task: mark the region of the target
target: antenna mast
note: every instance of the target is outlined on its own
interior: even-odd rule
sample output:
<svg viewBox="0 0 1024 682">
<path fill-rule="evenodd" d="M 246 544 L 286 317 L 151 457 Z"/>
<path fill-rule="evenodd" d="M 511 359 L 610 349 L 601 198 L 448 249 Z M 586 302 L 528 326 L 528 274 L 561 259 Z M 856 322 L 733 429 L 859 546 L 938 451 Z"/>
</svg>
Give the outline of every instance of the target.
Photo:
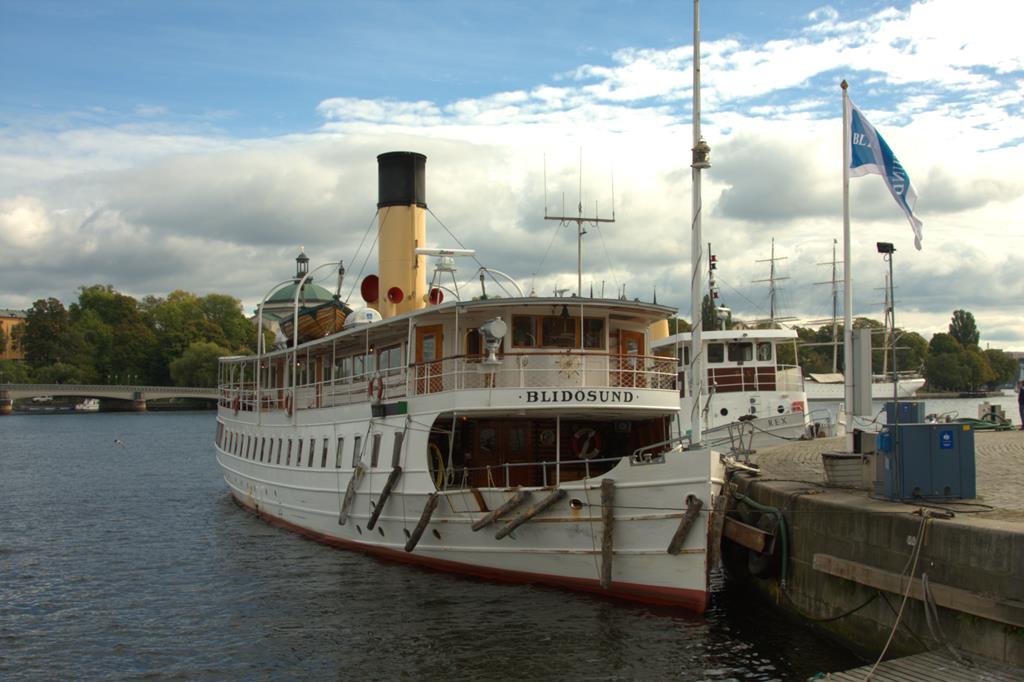
<svg viewBox="0 0 1024 682">
<path fill-rule="evenodd" d="M 557 216 L 548 215 L 546 196 L 546 156 L 545 160 L 545 220 L 557 220 L 561 226 L 567 226 L 574 222 L 577 227 L 577 271 L 578 277 L 577 296 L 582 298 L 582 238 L 587 232 L 583 225 L 588 224 L 596 226 L 600 223 L 615 223 L 614 197 L 613 193 L 612 218 L 599 218 L 595 201 L 595 213 L 593 217 L 587 217 L 583 215 L 582 204 L 582 149 L 580 149 L 579 182 L 577 216 L 569 216 L 565 215 L 563 198 L 563 215 Z"/>
</svg>

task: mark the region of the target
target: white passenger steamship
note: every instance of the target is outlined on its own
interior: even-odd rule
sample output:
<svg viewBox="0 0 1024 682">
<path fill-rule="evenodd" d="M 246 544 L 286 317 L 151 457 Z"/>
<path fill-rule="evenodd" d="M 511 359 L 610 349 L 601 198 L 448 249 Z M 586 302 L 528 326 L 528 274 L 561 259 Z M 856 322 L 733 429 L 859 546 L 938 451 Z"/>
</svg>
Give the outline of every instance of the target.
<svg viewBox="0 0 1024 682">
<path fill-rule="evenodd" d="M 466 574 L 516 581 L 547 583 L 646 602 L 675 604 L 699 611 L 707 605 L 710 513 L 723 479 L 719 454 L 705 449 L 688 449 L 679 432 L 680 395 L 675 354 L 650 355 L 652 344 L 667 334 L 666 320 L 675 310 L 658 304 L 602 299 L 525 297 L 446 301 L 426 283 L 425 230 L 425 156 L 398 151 L 379 156 L 379 285 L 362 287 L 370 308 L 352 313 L 345 307 L 303 309 L 297 298 L 310 272 L 294 283 L 296 296 L 291 346 L 249 357 L 222 359 L 216 456 L 233 497 L 243 506 L 273 523 L 329 544 Z M 323 321 L 325 310 L 344 326 L 305 325 L 319 331 L 302 341 L 303 317 Z M 451 266 L 442 253 L 442 271 Z"/>
</svg>

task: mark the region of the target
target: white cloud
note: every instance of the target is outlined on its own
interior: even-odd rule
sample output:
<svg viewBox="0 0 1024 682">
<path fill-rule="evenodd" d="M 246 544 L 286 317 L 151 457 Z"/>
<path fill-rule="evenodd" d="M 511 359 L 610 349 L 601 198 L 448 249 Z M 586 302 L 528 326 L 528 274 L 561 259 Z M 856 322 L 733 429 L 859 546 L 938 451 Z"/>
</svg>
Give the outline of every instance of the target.
<svg viewBox="0 0 1024 682">
<path fill-rule="evenodd" d="M 533 87 L 446 102 L 331 97 L 318 105 L 324 126 L 317 133 L 237 140 L 212 132 L 163 125 L 158 104 L 138 109 L 145 122 L 114 127 L 67 125 L 57 132 L 27 123 L 0 131 L 0 246 L 13 266 L 0 273 L 3 306 L 27 305 L 36 297 L 72 292 L 80 284 L 110 283 L 132 295 L 163 294 L 174 288 L 231 292 L 252 306 L 273 282 L 290 274 L 299 243 L 317 259 L 346 258 L 351 281 L 361 272 L 355 251 L 372 218 L 376 199 L 376 153 L 408 148 L 428 154 L 428 203 L 437 216 L 485 261 L 543 292 L 576 283 L 574 231 L 543 220 L 545 153 L 549 209 L 575 211 L 581 147 L 584 155 L 584 211 L 610 215 L 613 178 L 617 222 L 589 232 L 584 241 L 585 285 L 649 299 L 656 285 L 659 301 L 687 306 L 689 273 L 691 46 L 662 50 L 622 49 L 606 64 L 581 65 L 569 77 Z M 820 317 L 828 308 L 821 267 L 841 231 L 839 77 L 850 78 L 855 98 L 888 140 L 918 187 L 926 251 L 913 253 L 909 227 L 877 176 L 852 181 L 857 312 L 877 309 L 882 266 L 873 248 L 875 239 L 897 243 L 898 296 L 908 324 L 940 331 L 956 306 L 973 309 L 982 329 L 998 329 L 1002 345 L 1024 349 L 1019 287 L 1005 274 L 1019 272 L 1024 245 L 1024 180 L 1020 168 L 1021 59 L 1011 19 L 983 22 L 984 8 L 937 1 L 848 22 L 832 7 L 814 11 L 803 31 L 783 40 L 754 45 L 734 38 L 704 45 L 704 132 L 714 151 L 704 187 L 706 237 L 720 257 L 724 297 L 737 314 L 762 315 L 765 287 L 748 282 L 766 275 L 753 260 L 766 257 L 773 235 L 791 276 L 784 299 L 793 313 Z M 431 219 L 429 241 L 449 245 L 453 239 Z"/>
</svg>

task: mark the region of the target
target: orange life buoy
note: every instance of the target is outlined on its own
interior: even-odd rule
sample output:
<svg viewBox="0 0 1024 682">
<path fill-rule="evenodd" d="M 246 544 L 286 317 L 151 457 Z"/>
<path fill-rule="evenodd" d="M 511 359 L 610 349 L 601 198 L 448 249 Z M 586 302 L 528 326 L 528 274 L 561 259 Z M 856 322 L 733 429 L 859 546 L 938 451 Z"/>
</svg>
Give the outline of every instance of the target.
<svg viewBox="0 0 1024 682">
<path fill-rule="evenodd" d="M 589 459 L 599 456 L 601 449 L 601 444 L 600 437 L 596 430 L 590 427 L 585 427 L 577 430 L 573 435 L 572 440 L 572 444 L 574 455 L 580 459 Z"/>
<path fill-rule="evenodd" d="M 794 412 L 801 412 L 801 413 L 805 411 L 805 405 L 803 401 L 794 401 L 791 405 L 791 411 Z"/>
</svg>

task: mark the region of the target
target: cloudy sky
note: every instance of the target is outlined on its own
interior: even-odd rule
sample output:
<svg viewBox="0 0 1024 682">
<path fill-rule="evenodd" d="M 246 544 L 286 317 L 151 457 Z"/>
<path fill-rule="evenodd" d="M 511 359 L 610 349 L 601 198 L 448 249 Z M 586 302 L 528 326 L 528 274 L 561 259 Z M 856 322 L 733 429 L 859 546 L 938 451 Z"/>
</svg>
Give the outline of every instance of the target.
<svg viewBox="0 0 1024 682">
<path fill-rule="evenodd" d="M 584 211 L 617 218 L 584 236 L 584 289 L 639 298 L 689 307 L 692 6 L 684 0 L 337 2 L 1 0 L 0 5 L 0 307 L 24 307 L 47 295 L 71 302 L 79 285 L 102 283 L 139 297 L 182 289 L 233 294 L 250 310 L 270 286 L 291 274 L 301 244 L 315 264 L 342 257 L 349 265 L 349 284 L 377 268 L 357 249 L 375 215 L 377 153 L 409 149 L 427 154 L 428 241 L 475 248 L 482 263 L 509 273 L 541 294 L 576 285 L 576 230 L 544 220 L 544 212 L 575 211 L 581 185 Z M 808 320 L 830 316 L 830 261 L 834 239 L 842 240 L 841 79 L 849 80 L 851 97 L 887 140 L 917 187 L 924 250 L 914 251 L 911 229 L 878 175 L 851 180 L 855 313 L 880 318 L 884 265 L 874 242 L 894 242 L 897 323 L 929 334 L 944 330 L 957 307 L 974 312 L 984 345 L 1024 351 L 1024 60 L 1019 37 L 1024 5 L 1014 0 L 833 0 L 705 0 L 702 4 L 703 133 L 712 147 L 712 168 L 704 174 L 704 236 L 718 257 L 721 298 L 740 317 L 765 317 L 768 306 L 767 263 L 773 237 L 778 257 L 781 314 Z"/>
</svg>

